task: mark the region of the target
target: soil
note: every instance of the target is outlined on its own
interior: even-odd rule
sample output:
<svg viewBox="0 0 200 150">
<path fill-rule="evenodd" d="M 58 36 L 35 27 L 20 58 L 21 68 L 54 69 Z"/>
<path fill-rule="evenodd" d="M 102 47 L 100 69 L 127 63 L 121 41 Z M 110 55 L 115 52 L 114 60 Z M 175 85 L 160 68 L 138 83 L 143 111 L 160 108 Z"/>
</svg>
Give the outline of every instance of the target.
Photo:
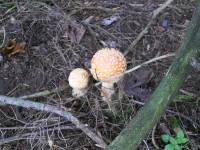
<svg viewBox="0 0 200 150">
<path fill-rule="evenodd" d="M 107 104 L 101 100 L 100 86 L 94 86 L 97 81 L 91 79 L 89 92 L 85 96 L 78 99 L 72 97 L 70 88 L 67 81 L 70 71 L 77 67 L 89 70 L 91 58 L 98 49 L 105 47 L 113 47 L 125 52 L 133 41 L 145 27 L 151 19 L 152 11 L 159 7 L 165 0 L 137 0 L 133 1 L 115 0 L 100 1 L 94 0 L 90 1 L 84 0 L 68 1 L 60 0 L 56 1 L 44 0 L 41 1 L 0 1 L 0 9 L 1 25 L 0 40 L 4 48 L 9 40 L 16 39 L 17 43 L 26 42 L 25 53 L 19 53 L 11 56 L 1 51 L 0 60 L 0 94 L 4 95 L 17 97 L 32 94 L 37 92 L 62 86 L 67 86 L 66 90 L 49 95 L 33 99 L 32 100 L 63 107 L 70 110 L 79 119 L 93 128 L 100 133 L 106 142 L 111 142 L 126 125 L 141 106 L 133 101 L 138 101 L 144 103 L 148 101 L 148 97 L 155 89 L 166 72 L 174 57 L 172 57 L 161 60 L 144 67 L 140 69 L 140 73 L 136 71 L 131 75 L 141 74 L 141 71 L 147 70 L 151 72 L 151 78 L 147 77 L 143 78 L 143 84 L 138 90 L 148 90 L 147 98 L 143 99 L 139 94 L 126 94 L 125 90 L 119 105 L 119 115 L 115 118 L 107 112 Z M 49 140 L 53 141 L 53 145 L 52 149 L 82 150 L 98 149 L 93 141 L 83 133 L 77 129 L 71 130 L 62 130 L 57 128 L 60 126 L 74 126 L 71 123 L 53 114 L 9 106 L 1 105 L 0 110 L 1 133 L 0 144 L 2 139 L 13 138 L 8 143 L 1 145 L 1 149 L 7 150 L 36 149 L 50 149 Z M 159 15 L 151 26 L 148 32 L 126 56 L 129 69 L 155 57 L 175 52 L 179 47 L 183 39 L 186 28 L 191 19 L 194 8 L 194 3 L 190 0 L 176 0 Z M 187 93 L 193 94 L 192 101 L 174 102 L 167 108 L 177 113 L 172 113 L 166 112 L 158 123 L 155 132 L 154 138 L 158 146 L 162 149 L 165 145 L 161 140 L 160 136 L 169 130 L 172 135 L 175 135 L 170 124 L 169 118 L 176 117 L 180 122 L 180 126 L 185 132 L 190 140 L 183 148 L 197 150 L 200 146 L 200 132 L 199 128 L 200 124 L 200 108 L 198 98 L 200 95 L 200 81 L 199 70 L 194 67 L 190 72 L 184 84 L 181 89 L 180 95 Z M 150 133 L 138 149 L 155 149 Z M 113 16 L 117 16 L 117 20 L 108 25 L 102 25 L 103 19 Z M 5 130 L 4 127 L 16 127 L 16 129 Z M 92 18 L 88 23 L 87 18 Z M 33 130 L 27 127 L 35 127 Z M 53 128 L 56 130 L 47 131 Z M 21 130 L 19 127 L 25 127 Z"/>
</svg>

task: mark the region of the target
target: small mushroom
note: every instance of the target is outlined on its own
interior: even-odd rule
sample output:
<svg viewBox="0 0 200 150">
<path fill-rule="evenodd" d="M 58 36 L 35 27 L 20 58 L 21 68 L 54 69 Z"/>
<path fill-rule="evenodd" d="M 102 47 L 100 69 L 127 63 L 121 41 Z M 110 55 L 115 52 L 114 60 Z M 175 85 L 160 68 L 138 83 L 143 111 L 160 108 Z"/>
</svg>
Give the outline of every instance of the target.
<svg viewBox="0 0 200 150">
<path fill-rule="evenodd" d="M 83 96 L 87 93 L 88 89 L 89 78 L 89 74 L 85 69 L 79 68 L 75 68 L 77 69 L 72 70 L 69 75 L 68 79 L 69 85 L 73 88 L 72 93 L 73 96 L 78 98 L 79 97 Z"/>
<path fill-rule="evenodd" d="M 95 79 L 101 81 L 102 83 L 102 95 L 104 100 L 109 104 L 111 100 L 111 98 L 114 93 L 114 83 L 118 82 L 122 76 L 123 73 L 126 69 L 126 60 L 123 54 L 119 51 L 113 48 L 104 48 L 96 52 L 91 61 L 91 70 L 90 68 L 91 73 Z"/>
</svg>

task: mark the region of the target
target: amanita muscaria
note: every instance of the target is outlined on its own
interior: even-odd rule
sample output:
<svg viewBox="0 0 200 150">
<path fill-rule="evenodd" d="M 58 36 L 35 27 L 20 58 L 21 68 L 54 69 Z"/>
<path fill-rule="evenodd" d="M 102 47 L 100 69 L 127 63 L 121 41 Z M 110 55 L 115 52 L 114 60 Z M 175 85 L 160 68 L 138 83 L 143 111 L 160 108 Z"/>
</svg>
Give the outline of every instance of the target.
<svg viewBox="0 0 200 150">
<path fill-rule="evenodd" d="M 80 97 L 86 94 L 88 90 L 89 77 L 89 73 L 84 69 L 80 68 L 75 68 L 77 69 L 72 70 L 69 75 L 68 79 L 69 85 L 73 88 L 72 93 L 73 96 L 76 97 Z"/>
<path fill-rule="evenodd" d="M 123 73 L 126 69 L 127 63 L 126 65 L 126 60 L 124 56 L 119 50 L 112 48 L 104 48 L 96 52 L 91 61 L 91 70 L 90 68 L 91 73 L 95 79 L 101 81 L 102 83 L 102 95 L 105 100 L 108 98 L 110 99 L 112 95 L 114 92 L 114 83 L 118 82 L 122 76 Z"/>
</svg>

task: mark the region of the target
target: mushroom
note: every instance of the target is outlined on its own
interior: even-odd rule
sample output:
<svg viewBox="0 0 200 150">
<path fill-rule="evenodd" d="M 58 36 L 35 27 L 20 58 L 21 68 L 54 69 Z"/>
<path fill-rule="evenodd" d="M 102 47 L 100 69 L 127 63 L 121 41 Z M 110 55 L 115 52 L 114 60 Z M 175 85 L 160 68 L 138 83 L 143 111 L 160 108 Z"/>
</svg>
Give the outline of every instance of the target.
<svg viewBox="0 0 200 150">
<path fill-rule="evenodd" d="M 77 69 L 72 70 L 69 75 L 68 79 L 69 85 L 73 88 L 72 93 L 73 96 L 76 97 L 80 97 L 86 94 L 88 90 L 89 77 L 89 73 L 84 69 L 80 68 L 75 68 Z"/>
<path fill-rule="evenodd" d="M 121 52 L 116 49 L 112 48 L 104 48 L 96 52 L 91 61 L 91 70 L 90 68 L 91 73 L 95 79 L 101 81 L 102 83 L 102 93 L 103 99 L 107 101 L 109 105 L 109 102 L 113 94 L 114 94 L 114 83 L 118 82 L 122 76 L 123 73 L 126 69 L 126 60 L 124 56 Z"/>
</svg>

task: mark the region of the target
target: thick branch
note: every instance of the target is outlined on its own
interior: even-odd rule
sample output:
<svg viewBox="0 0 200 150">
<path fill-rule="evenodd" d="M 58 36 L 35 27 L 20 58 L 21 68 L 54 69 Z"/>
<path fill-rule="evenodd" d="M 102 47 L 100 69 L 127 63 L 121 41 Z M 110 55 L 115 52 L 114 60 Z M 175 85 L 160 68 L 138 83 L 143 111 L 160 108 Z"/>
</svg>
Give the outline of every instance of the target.
<svg viewBox="0 0 200 150">
<path fill-rule="evenodd" d="M 107 150 L 135 150 L 147 134 L 153 127 L 160 118 L 162 114 L 165 110 L 169 103 L 174 99 L 177 92 L 184 81 L 186 75 L 189 70 L 191 61 L 197 55 L 200 48 L 200 1 L 197 1 L 198 5 L 186 34 L 186 37 L 176 55 L 176 57 L 162 81 L 151 97 L 149 101 L 137 114 L 115 139 L 107 148 Z"/>
<path fill-rule="evenodd" d="M 86 125 L 82 123 L 75 117 L 69 112 L 64 111 L 60 108 L 50 105 L 37 102 L 29 101 L 30 100 L 25 100 L 18 98 L 4 96 L 0 95 L 0 102 L 3 103 L 12 105 L 19 106 L 26 108 L 31 108 L 37 110 L 44 111 L 52 113 L 54 113 L 65 118 L 73 123 L 76 127 L 80 129 L 88 136 L 94 141 L 96 142 L 99 147 L 105 148 L 106 145 L 104 141 L 97 135 L 89 129 L 90 128 Z"/>
</svg>

